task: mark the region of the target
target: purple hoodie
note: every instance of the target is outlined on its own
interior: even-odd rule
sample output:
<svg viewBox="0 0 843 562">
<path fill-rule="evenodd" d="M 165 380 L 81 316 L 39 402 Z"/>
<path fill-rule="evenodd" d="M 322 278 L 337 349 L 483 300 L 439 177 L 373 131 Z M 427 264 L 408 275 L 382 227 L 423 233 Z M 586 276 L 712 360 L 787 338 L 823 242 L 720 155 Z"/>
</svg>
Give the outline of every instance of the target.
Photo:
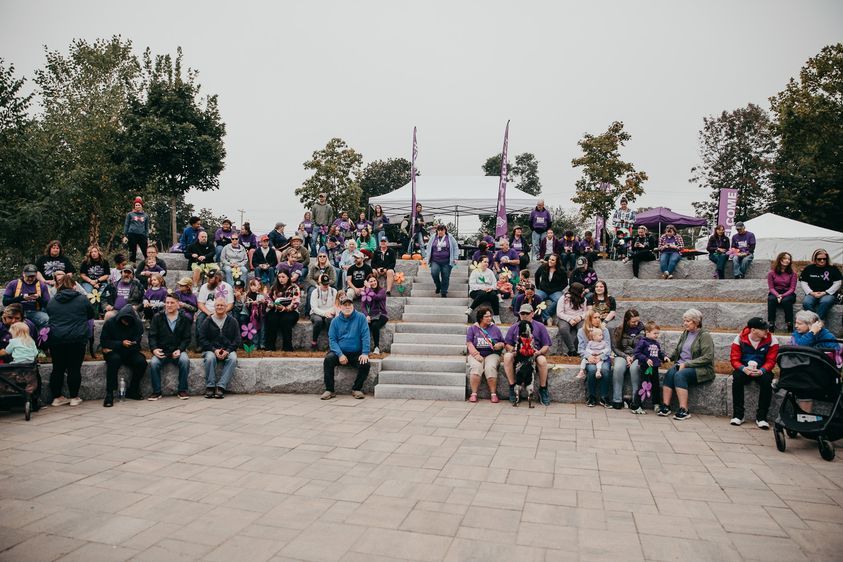
<svg viewBox="0 0 843 562">
<path fill-rule="evenodd" d="M 737 233 L 732 236 L 731 247 L 739 250 L 739 252 L 744 253 L 753 254 L 756 244 L 756 240 L 754 234 L 746 230 L 743 234 Z"/>
<path fill-rule="evenodd" d="M 550 213 L 546 207 L 539 211 L 537 207 L 531 211 L 529 219 L 529 224 L 532 230 L 533 231 L 541 234 L 547 231 L 551 224 L 552 220 Z"/>
<path fill-rule="evenodd" d="M 380 288 L 373 292 L 371 301 L 361 303 L 361 307 L 364 314 L 372 318 L 381 318 L 388 319 L 388 315 L 387 311 L 386 302 L 387 297 L 385 288 Z"/>
</svg>

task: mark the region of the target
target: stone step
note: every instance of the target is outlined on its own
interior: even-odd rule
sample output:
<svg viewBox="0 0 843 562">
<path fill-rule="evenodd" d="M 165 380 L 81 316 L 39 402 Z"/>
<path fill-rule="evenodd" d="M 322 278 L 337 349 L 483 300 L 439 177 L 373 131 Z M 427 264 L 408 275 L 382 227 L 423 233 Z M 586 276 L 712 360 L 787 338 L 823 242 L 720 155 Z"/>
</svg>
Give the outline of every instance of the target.
<svg viewBox="0 0 843 562">
<path fill-rule="evenodd" d="M 463 324 L 436 324 L 415 322 L 405 321 L 402 322 L 388 323 L 387 326 L 394 326 L 395 333 L 408 334 L 436 334 L 461 335 L 464 339 L 467 327 Z"/>
<path fill-rule="evenodd" d="M 449 284 L 449 293 L 459 293 L 459 295 L 465 297 L 468 293 L 468 285 L 466 282 L 462 283 L 455 283 L 453 282 Z M 435 285 L 432 280 L 429 279 L 424 282 L 414 283 L 413 288 L 414 290 L 429 291 L 435 291 Z"/>
<path fill-rule="evenodd" d="M 412 289 L 410 293 L 410 297 L 417 297 L 441 299 L 441 295 L 435 293 L 433 285 L 426 289 Z M 450 299 L 462 300 L 467 298 L 467 290 L 456 291 L 449 289 L 449 293 L 446 298 L 450 303 Z"/>
<path fill-rule="evenodd" d="M 429 306 L 443 305 L 443 300 L 439 295 L 429 297 L 415 296 L 405 298 L 405 306 L 418 306 L 422 305 Z M 449 294 L 447 299 L 444 302 L 450 305 L 460 305 L 467 307 L 472 301 L 472 299 L 455 295 L 453 297 Z"/>
<path fill-rule="evenodd" d="M 467 307 L 460 304 L 450 304 L 448 300 L 440 298 L 438 305 L 407 305 L 403 308 L 405 313 L 416 313 L 439 314 L 464 314 Z"/>
<path fill-rule="evenodd" d="M 168 271 L 171 269 L 174 270 L 188 270 L 188 260 L 183 254 L 179 253 L 159 252 L 158 257 L 166 263 Z"/>
<path fill-rule="evenodd" d="M 460 332 L 452 334 L 430 333 L 395 333 L 393 340 L 393 344 L 406 343 L 432 345 L 461 345 L 464 349 L 465 341 L 465 330 L 461 330 Z"/>
<path fill-rule="evenodd" d="M 465 313 L 457 314 L 434 314 L 412 313 L 407 313 L 405 312 L 403 316 L 403 320 L 411 322 L 447 323 L 462 324 L 466 324 L 467 320 L 467 316 Z"/>
<path fill-rule="evenodd" d="M 378 380 L 379 384 L 412 385 L 445 386 L 453 386 L 465 389 L 465 377 L 464 373 L 449 373 L 406 371 L 380 371 Z"/>
<path fill-rule="evenodd" d="M 674 273 L 675 279 L 711 279 L 714 272 L 714 264 L 708 260 L 706 256 L 702 256 L 702 259 L 694 260 L 681 259 Z M 632 278 L 632 266 L 631 262 L 625 264 L 621 261 L 601 260 L 594 261 L 594 268 L 600 278 Z M 771 264 L 766 260 L 756 260 L 747 272 L 747 278 L 765 279 Z M 641 263 L 640 278 L 651 279 L 662 278 L 658 261 Z M 731 262 L 726 267 L 726 277 L 733 278 Z"/>
<path fill-rule="evenodd" d="M 651 298 L 655 297 L 670 298 L 683 298 L 692 295 L 695 299 L 706 300 L 726 299 L 747 302 L 766 302 L 768 291 L 766 279 L 745 279 L 741 280 L 727 279 L 723 280 L 707 279 L 675 279 L 671 280 L 651 279 L 604 279 L 609 289 L 609 293 L 616 298 Z M 804 296 L 801 286 L 797 285 L 797 298 L 800 303 Z"/>
<path fill-rule="evenodd" d="M 447 356 L 459 356 L 464 355 L 466 348 L 464 344 L 438 344 L 434 345 L 425 343 L 397 343 L 393 342 L 390 349 L 393 355 L 403 354 L 422 355 Z"/>
<path fill-rule="evenodd" d="M 379 383 L 375 387 L 375 399 L 400 399 L 433 400 L 461 401 L 465 400 L 466 391 L 464 386 L 445 386 L 390 384 Z"/>
<path fill-rule="evenodd" d="M 387 370 L 425 372 L 465 372 L 465 359 L 461 357 L 444 357 L 403 355 L 399 356 L 391 355 L 383 360 L 383 369 Z"/>
</svg>

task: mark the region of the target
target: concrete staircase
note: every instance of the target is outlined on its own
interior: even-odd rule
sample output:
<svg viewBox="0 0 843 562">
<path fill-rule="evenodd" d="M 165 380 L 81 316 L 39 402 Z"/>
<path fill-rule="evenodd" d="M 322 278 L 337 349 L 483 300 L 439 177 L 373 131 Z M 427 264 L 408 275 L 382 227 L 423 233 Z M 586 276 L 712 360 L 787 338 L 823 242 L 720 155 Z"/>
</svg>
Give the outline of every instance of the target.
<svg viewBox="0 0 843 562">
<path fill-rule="evenodd" d="M 428 267 L 419 268 L 418 274 L 407 281 L 408 289 L 402 321 L 395 324 L 395 333 L 389 357 L 383 360 L 375 391 L 375 398 L 443 400 L 464 401 L 466 394 L 465 332 L 467 319 L 466 310 L 471 301 L 466 297 L 468 289 L 468 262 L 458 262 L 451 274 L 451 282 L 447 299 L 435 294 L 435 288 Z"/>
</svg>

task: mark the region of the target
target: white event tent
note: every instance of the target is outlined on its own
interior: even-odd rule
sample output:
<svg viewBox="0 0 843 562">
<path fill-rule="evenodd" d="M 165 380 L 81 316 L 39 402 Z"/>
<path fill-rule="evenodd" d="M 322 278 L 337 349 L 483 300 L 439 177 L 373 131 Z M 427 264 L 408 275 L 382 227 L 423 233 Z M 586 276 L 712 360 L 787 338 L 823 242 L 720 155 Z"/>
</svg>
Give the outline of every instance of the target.
<svg viewBox="0 0 843 562">
<path fill-rule="evenodd" d="M 427 218 L 431 215 L 454 215 L 457 219 L 461 215 L 495 215 L 497 208 L 499 176 L 416 176 L 416 200 L 423 205 L 423 213 Z M 369 206 L 380 205 L 385 213 L 393 223 L 400 220 L 411 212 L 412 188 L 410 182 L 400 188 L 387 194 L 369 199 Z M 506 205 L 508 214 L 529 213 L 536 205 L 539 198 L 528 194 L 509 184 L 506 189 Z"/>
<path fill-rule="evenodd" d="M 756 246 L 755 255 L 757 259 L 775 259 L 780 252 L 789 252 L 795 261 L 810 261 L 813 251 L 819 248 L 823 248 L 828 251 L 832 262 L 836 264 L 843 263 L 843 233 L 815 226 L 771 213 L 767 213 L 743 222 L 747 230 L 756 236 Z M 707 240 L 701 240 L 702 250 L 704 250 Z"/>
</svg>

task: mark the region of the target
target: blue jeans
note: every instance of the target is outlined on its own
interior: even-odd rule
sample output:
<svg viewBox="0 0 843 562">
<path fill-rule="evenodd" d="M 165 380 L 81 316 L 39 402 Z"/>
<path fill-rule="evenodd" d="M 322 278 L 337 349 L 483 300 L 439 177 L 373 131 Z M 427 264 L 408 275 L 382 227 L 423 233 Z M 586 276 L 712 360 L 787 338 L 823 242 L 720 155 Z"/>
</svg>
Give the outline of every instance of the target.
<svg viewBox="0 0 843 562">
<path fill-rule="evenodd" d="M 600 398 L 609 403 L 610 398 L 609 394 L 612 381 L 610 361 L 606 359 L 603 363 L 601 370 L 602 378 L 596 379 L 596 365 L 592 364 L 586 365 L 586 384 L 588 397 L 593 397 L 597 398 L 597 387 L 599 382 Z"/>
<path fill-rule="evenodd" d="M 681 254 L 678 252 L 662 252 L 659 258 L 660 268 L 662 272 L 666 272 L 669 274 L 673 274 L 679 261 L 681 258 Z"/>
<path fill-rule="evenodd" d="M 747 271 L 752 263 L 754 258 L 753 254 L 749 254 L 740 258 L 738 255 L 732 256 L 733 268 L 733 273 L 737 279 L 738 275 L 745 276 Z"/>
<path fill-rule="evenodd" d="M 543 235 L 543 233 L 539 233 L 535 231 L 532 231 L 531 236 L 531 254 L 535 260 L 537 258 L 539 251 L 541 238 Z"/>
<path fill-rule="evenodd" d="M 178 389 L 179 392 L 187 392 L 188 388 L 188 377 L 190 366 L 190 360 L 186 352 L 182 352 L 178 358 L 166 357 L 162 359 L 155 356 L 152 357 L 150 364 L 150 377 L 153 393 L 157 394 L 161 394 L 161 377 L 160 375 L 162 366 L 168 363 L 177 364 L 179 372 Z"/>
<path fill-rule="evenodd" d="M 560 267 L 563 269 L 567 269 L 571 270 L 575 269 L 576 265 L 576 260 L 577 256 L 574 252 L 568 253 L 564 252 L 560 254 Z"/>
<path fill-rule="evenodd" d="M 633 361 L 631 365 L 627 365 L 626 359 L 622 357 L 618 357 L 614 359 L 613 377 L 612 375 L 613 387 L 613 403 L 621 403 L 623 399 L 623 386 L 625 375 L 628 371 L 630 377 L 632 392 L 632 403 L 636 404 L 640 402 L 638 395 L 640 380 L 640 368 L 637 360 Z"/>
<path fill-rule="evenodd" d="M 431 273 L 435 285 L 442 295 L 447 295 L 448 291 L 452 266 L 450 263 L 442 263 L 434 262 L 430 264 Z"/>
<path fill-rule="evenodd" d="M 719 279 L 725 279 L 725 266 L 728 261 L 729 257 L 727 253 L 715 253 L 708 255 L 708 259 L 715 264 L 716 270 L 717 275 Z"/>
<path fill-rule="evenodd" d="M 379 246 L 380 240 L 385 237 L 386 237 L 385 229 L 381 229 L 375 233 L 376 242 L 377 242 L 379 248 Z"/>
<path fill-rule="evenodd" d="M 676 365 L 668 369 L 663 382 L 663 386 L 671 389 L 680 388 L 687 390 L 689 386 L 696 385 L 697 383 L 697 378 L 695 368 L 686 368 L 679 370 Z"/>
<path fill-rule="evenodd" d="M 223 272 L 225 280 L 228 284 L 233 286 L 234 281 L 231 266 L 227 265 L 223 265 L 221 268 Z M 245 268 L 241 268 L 241 278 L 244 278 Z"/>
<path fill-rule="evenodd" d="M 537 294 L 542 301 L 550 300 L 550 304 L 548 306 L 542 313 L 542 319 L 546 321 L 548 318 L 555 317 L 557 309 L 558 301 L 563 297 L 563 292 L 559 291 L 549 294 L 541 290 L 536 289 L 535 293 Z"/>
<path fill-rule="evenodd" d="M 48 326 L 49 321 L 49 316 L 46 312 L 42 311 L 30 310 L 24 311 L 25 318 L 33 322 L 38 330 Z"/>
<path fill-rule="evenodd" d="M 819 298 L 819 299 L 809 294 L 804 297 L 801 309 L 815 312 L 824 322 L 835 300 L 835 296 L 826 294 Z"/>
<path fill-rule="evenodd" d="M 222 372 L 219 380 L 215 383 L 216 373 L 216 368 L 218 361 L 216 356 L 213 351 L 206 351 L 204 354 L 204 360 L 206 384 L 206 388 L 215 387 L 219 387 L 225 389 L 233 376 L 236 368 L 237 360 L 236 352 L 232 351 L 223 362 Z"/>
<path fill-rule="evenodd" d="M 274 282 L 275 278 L 275 268 L 270 267 L 266 269 L 258 268 L 254 269 L 254 276 L 260 280 L 262 284 L 266 285 L 270 285 Z"/>
</svg>

